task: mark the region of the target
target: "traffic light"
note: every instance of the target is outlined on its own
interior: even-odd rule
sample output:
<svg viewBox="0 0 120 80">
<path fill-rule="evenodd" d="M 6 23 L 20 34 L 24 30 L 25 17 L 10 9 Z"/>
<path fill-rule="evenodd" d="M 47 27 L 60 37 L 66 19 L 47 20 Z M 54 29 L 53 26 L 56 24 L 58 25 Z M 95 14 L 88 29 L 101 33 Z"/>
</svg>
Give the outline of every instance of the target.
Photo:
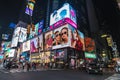
<svg viewBox="0 0 120 80">
<path fill-rule="evenodd" d="M 32 24 L 32 31 L 35 31 L 35 26 L 36 25 Z"/>
</svg>

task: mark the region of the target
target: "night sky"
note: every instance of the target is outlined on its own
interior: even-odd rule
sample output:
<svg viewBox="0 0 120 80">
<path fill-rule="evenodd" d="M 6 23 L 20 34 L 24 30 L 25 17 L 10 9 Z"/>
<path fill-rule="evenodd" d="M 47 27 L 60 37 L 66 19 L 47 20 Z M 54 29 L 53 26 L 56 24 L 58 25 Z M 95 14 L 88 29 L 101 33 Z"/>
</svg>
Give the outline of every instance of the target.
<svg viewBox="0 0 120 80">
<path fill-rule="evenodd" d="M 10 23 L 10 22 L 17 23 L 18 21 L 18 20 L 22 6 L 22 4 L 24 0 L 1 0 L 0 3 L 0 26 L 5 27 L 3 28 L 7 28 Z"/>
</svg>

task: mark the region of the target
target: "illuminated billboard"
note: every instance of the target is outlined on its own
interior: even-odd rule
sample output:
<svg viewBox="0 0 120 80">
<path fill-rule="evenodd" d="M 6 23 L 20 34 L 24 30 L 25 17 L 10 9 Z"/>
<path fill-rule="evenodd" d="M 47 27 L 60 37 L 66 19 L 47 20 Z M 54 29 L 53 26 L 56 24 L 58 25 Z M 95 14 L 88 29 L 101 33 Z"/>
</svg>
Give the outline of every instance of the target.
<svg viewBox="0 0 120 80">
<path fill-rule="evenodd" d="M 45 47 L 44 45 L 45 49 L 46 50 L 51 50 L 52 48 L 52 44 L 53 40 L 52 35 L 52 31 L 45 33 Z"/>
<path fill-rule="evenodd" d="M 14 37 L 12 38 L 11 47 L 17 47 L 18 43 L 18 37 Z"/>
<path fill-rule="evenodd" d="M 25 13 L 31 16 L 32 16 L 33 12 L 34 6 L 35 3 L 31 0 L 29 0 L 26 7 Z"/>
<path fill-rule="evenodd" d="M 71 47 L 76 49 L 77 50 L 84 50 L 84 37 L 83 33 L 76 29 L 70 26 L 69 25 L 70 33 L 71 37 L 70 35 L 71 39 Z"/>
<path fill-rule="evenodd" d="M 39 40 L 38 45 L 38 46 L 40 49 L 41 52 L 43 49 L 43 34 L 42 34 L 38 36 L 38 42 Z"/>
<path fill-rule="evenodd" d="M 2 51 L 3 49 L 4 51 L 10 49 L 11 45 L 11 42 L 2 42 L 1 47 L 2 47 Z"/>
<path fill-rule="evenodd" d="M 56 49 L 70 46 L 70 34 L 69 25 L 67 24 L 65 25 L 64 25 L 58 28 L 53 31 L 53 45 L 52 49 Z"/>
<path fill-rule="evenodd" d="M 70 19 L 76 24 L 77 23 L 76 18 L 76 13 L 74 9 L 67 3 L 66 3 L 63 5 L 64 6 L 59 9 L 53 12 L 50 16 L 50 26 L 61 20 L 65 18 L 69 18 Z"/>
<path fill-rule="evenodd" d="M 35 30 L 32 30 L 32 28 L 30 28 L 30 32 L 29 39 L 30 39 L 38 35 L 38 30 L 39 24 L 38 22 L 35 26 Z"/>
<path fill-rule="evenodd" d="M 38 37 L 31 39 L 30 42 L 30 47 L 31 45 L 30 50 L 32 52 L 38 52 Z"/>
<path fill-rule="evenodd" d="M 95 42 L 92 38 L 88 37 L 85 37 L 85 51 L 88 52 L 95 51 Z"/>
<path fill-rule="evenodd" d="M 8 40 L 8 39 L 10 35 L 8 34 L 2 34 L 2 39 L 7 40 Z"/>
<path fill-rule="evenodd" d="M 28 29 L 24 28 L 21 27 L 19 38 L 19 42 L 23 42 L 24 41 L 27 39 L 27 30 Z"/>
<path fill-rule="evenodd" d="M 19 37 L 21 27 L 16 27 L 14 31 L 13 37 Z"/>
<path fill-rule="evenodd" d="M 38 33 L 39 34 L 41 34 L 43 30 L 44 26 L 44 20 L 42 20 L 39 22 Z"/>
<path fill-rule="evenodd" d="M 25 42 L 24 42 L 22 46 L 22 52 L 29 51 L 30 49 L 30 40 L 29 40 Z"/>
</svg>

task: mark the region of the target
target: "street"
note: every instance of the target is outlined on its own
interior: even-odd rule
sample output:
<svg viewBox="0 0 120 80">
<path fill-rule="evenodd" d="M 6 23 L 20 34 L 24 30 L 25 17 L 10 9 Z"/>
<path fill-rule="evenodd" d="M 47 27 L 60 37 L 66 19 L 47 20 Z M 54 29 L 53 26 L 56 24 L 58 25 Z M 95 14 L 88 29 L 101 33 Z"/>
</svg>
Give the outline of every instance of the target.
<svg viewBox="0 0 120 80">
<path fill-rule="evenodd" d="M 21 72 L 12 72 L 4 71 L 0 71 L 0 80 L 120 80 L 120 74 L 112 73 L 104 73 L 103 75 L 97 74 L 89 74 L 84 71 L 66 70 L 40 70 L 42 71 L 37 71 Z"/>
</svg>

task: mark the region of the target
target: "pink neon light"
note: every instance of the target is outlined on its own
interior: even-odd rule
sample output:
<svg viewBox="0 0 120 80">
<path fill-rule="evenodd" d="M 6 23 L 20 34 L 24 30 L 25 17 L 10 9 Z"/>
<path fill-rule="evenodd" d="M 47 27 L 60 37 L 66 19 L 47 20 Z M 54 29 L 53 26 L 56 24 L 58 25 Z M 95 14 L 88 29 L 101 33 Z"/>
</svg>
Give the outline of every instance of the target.
<svg viewBox="0 0 120 80">
<path fill-rule="evenodd" d="M 63 25 L 67 23 L 71 25 L 76 28 L 77 28 L 77 24 L 76 24 L 69 18 L 65 18 L 59 21 L 54 24 L 54 27 L 58 27 Z M 51 26 L 50 25 L 50 27 L 51 27 Z"/>
</svg>

